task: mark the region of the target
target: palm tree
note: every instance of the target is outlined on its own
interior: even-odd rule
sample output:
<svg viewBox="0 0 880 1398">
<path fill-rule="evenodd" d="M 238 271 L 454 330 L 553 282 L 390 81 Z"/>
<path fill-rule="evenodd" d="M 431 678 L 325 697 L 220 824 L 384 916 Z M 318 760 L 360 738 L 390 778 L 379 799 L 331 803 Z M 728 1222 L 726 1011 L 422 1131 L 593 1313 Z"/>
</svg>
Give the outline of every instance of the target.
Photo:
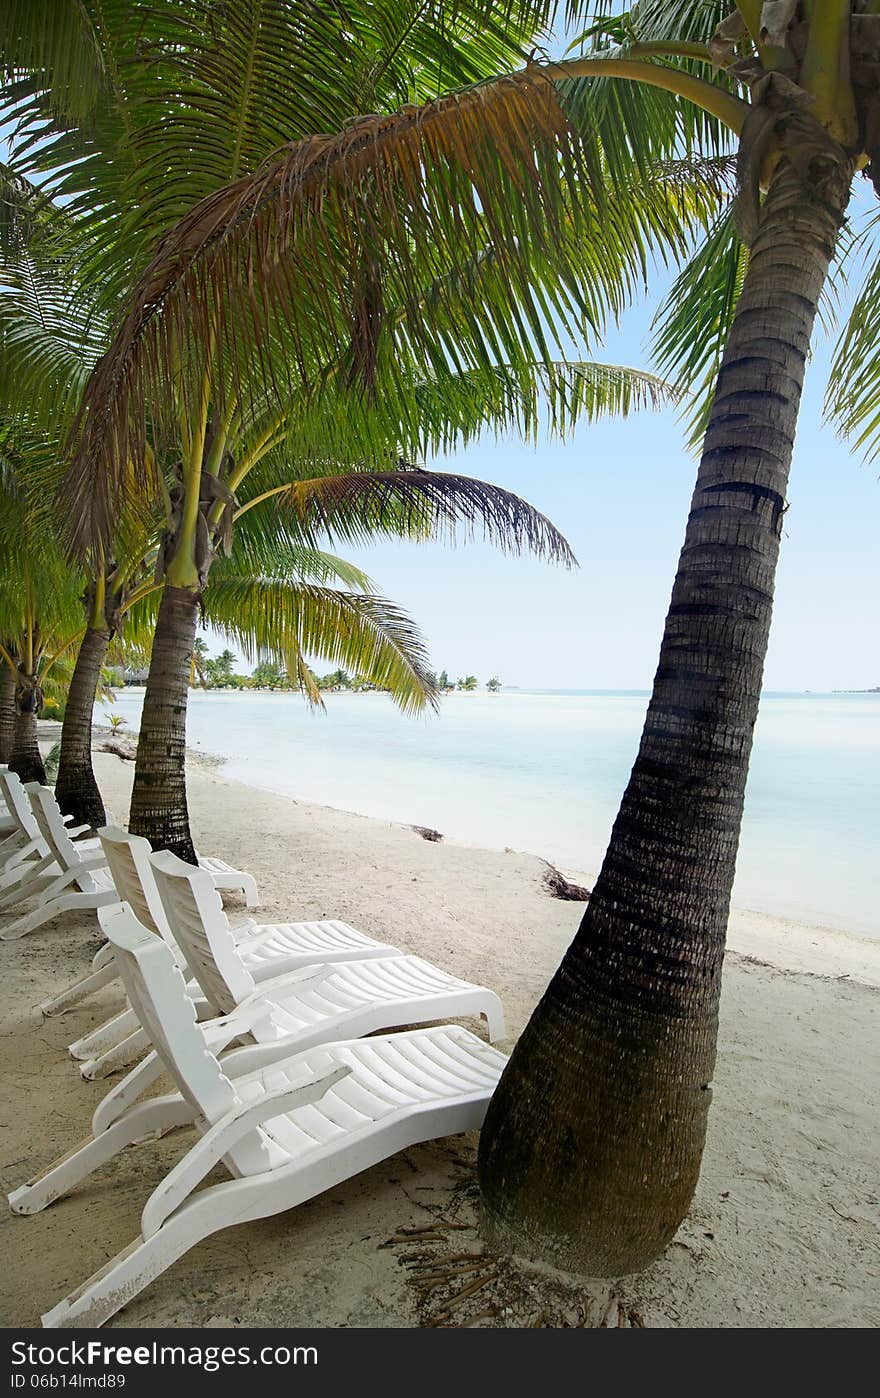
<svg viewBox="0 0 880 1398">
<path fill-rule="evenodd" d="M 194 686 L 196 678 L 203 689 L 208 687 L 208 675 L 206 667 L 209 659 L 208 645 L 202 637 L 197 636 L 194 640 L 189 681 L 190 686 Z"/>
<path fill-rule="evenodd" d="M 0 422 L 0 553 L 5 563 L 0 575 L 0 634 L 7 638 L 0 646 L 0 665 L 12 682 L 14 706 L 12 739 L 8 754 L 8 766 L 25 781 L 46 781 L 46 774 L 38 744 L 37 723 L 48 678 L 78 642 L 83 628 L 79 598 L 83 579 L 65 560 L 46 500 L 45 484 L 54 464 L 47 444 L 16 424 Z"/>
<path fill-rule="evenodd" d="M 63 455 L 62 442 L 88 375 L 106 344 L 108 323 L 99 309 L 88 271 L 83 267 L 76 223 L 65 209 L 51 202 L 26 180 L 0 166 L 0 201 L 3 213 L 0 235 L 2 294 L 0 298 L 0 405 L 45 444 L 44 453 L 57 459 L 54 475 L 41 470 L 36 482 L 48 502 L 58 495 L 57 462 Z M 92 767 L 91 748 L 92 711 L 108 646 L 124 625 L 126 611 L 142 592 L 145 572 L 156 556 L 156 522 L 128 513 L 114 531 L 112 551 L 95 559 L 86 572 L 79 646 L 67 691 L 55 793 L 62 809 L 77 821 L 98 827 L 107 821 Z M 60 517 L 49 524 L 60 543 L 63 530 Z"/>
<path fill-rule="evenodd" d="M 350 370 L 368 397 L 379 366 L 403 340 L 439 365 L 448 322 L 421 314 L 390 321 L 376 311 L 386 287 L 404 287 L 414 307 L 428 258 L 460 277 L 492 246 L 468 284 L 474 305 L 455 347 L 476 362 L 498 317 L 508 324 L 510 297 L 527 298 L 529 281 L 579 287 L 577 255 L 589 273 L 581 303 L 593 326 L 628 302 L 649 250 L 686 262 L 661 331 L 660 350 L 692 382 L 705 384 L 703 450 L 641 746 L 583 923 L 509 1062 L 481 1137 L 480 1174 L 486 1222 L 496 1241 L 569 1270 L 612 1276 L 642 1268 L 665 1247 L 689 1206 L 702 1154 L 715 1058 L 721 961 L 805 363 L 857 171 L 879 169 L 877 0 L 795 0 L 780 4 L 644 0 L 621 13 L 599 0 L 579 57 L 528 67 L 393 117 L 369 117 L 337 136 L 302 141 L 203 203 L 165 242 L 142 280 L 101 376 L 91 380 L 89 421 L 127 435 L 134 404 L 152 390 L 170 338 L 202 333 L 222 292 L 225 315 L 214 350 L 240 362 L 275 335 L 294 337 L 301 351 L 295 372 L 311 380 L 330 361 L 357 267 L 366 337 Z M 863 446 L 877 450 L 879 262 L 875 255 L 834 359 L 829 402 L 836 420 Z M 725 206 L 725 181 L 736 156 L 737 198 Z M 79 459 L 103 450 L 101 437 L 86 436 Z M 875 245 L 877 221 L 857 234 L 862 249 Z M 316 315 L 309 281 L 329 310 Z"/>
<path fill-rule="evenodd" d="M 665 389 L 651 377 L 592 363 L 556 364 L 548 352 L 544 312 L 553 311 L 561 324 L 591 313 L 567 246 L 553 240 L 510 288 L 511 266 L 488 219 L 474 226 L 467 268 L 428 259 L 417 289 L 376 282 L 381 247 L 355 249 L 339 286 L 324 278 L 325 248 L 301 284 L 301 308 L 333 331 L 321 346 L 282 313 L 255 356 L 228 354 L 227 311 L 238 317 L 242 307 L 213 306 L 195 337 L 170 331 L 156 384 L 140 392 L 121 434 L 85 404 L 79 453 L 68 485 L 77 541 L 90 555 L 107 553 L 116 515 L 133 494 L 164 502 L 167 517 L 158 566 L 164 582 L 139 740 L 130 827 L 192 858 L 182 762 L 185 687 L 199 602 L 215 557 L 244 509 L 285 483 L 329 468 L 353 481 L 352 471 L 396 469 L 385 493 L 383 528 L 391 528 L 392 496 L 399 492 L 405 531 L 446 524 L 455 510 L 518 547 L 543 531 L 517 507 L 499 530 L 498 500 L 480 505 L 476 487 L 434 477 L 430 484 L 396 479 L 398 461 L 473 435 L 488 423 L 535 432 L 543 402 L 560 432 L 583 412 L 592 417 L 660 400 Z M 136 13 L 84 0 L 71 9 L 13 6 L 13 19 L 0 33 L 0 50 L 18 75 L 14 110 L 31 166 L 45 171 L 91 239 L 86 257 L 110 309 L 161 240 L 196 200 L 261 167 L 283 141 L 350 119 L 366 105 L 381 110 L 434 93 L 439 69 L 452 81 L 471 81 L 520 61 L 547 8 L 531 2 L 505 5 L 389 0 L 347 5 L 344 27 L 335 11 L 268 0 L 256 6 L 241 0 L 211 14 L 212 44 L 203 44 L 204 4 L 197 0 Z M 395 353 L 374 354 L 375 338 L 384 324 L 398 327 Z M 492 329 L 472 315 L 475 292 L 493 303 Z M 95 370 L 96 392 L 114 372 L 112 353 Z M 431 322 L 434 348 L 428 355 L 418 325 Z M 553 259 L 566 263 L 564 284 L 548 273 Z M 434 513 L 412 506 L 421 488 Z M 253 303 L 242 313 L 249 324 L 263 314 Z M 303 370 L 323 388 L 303 392 Z M 365 533 L 370 520 L 350 506 Z M 343 228 L 339 249 L 352 243 Z"/>
<path fill-rule="evenodd" d="M 11 657 L 12 665 L 0 665 L 0 764 L 7 764 L 13 749 L 15 725 L 15 679 L 18 663 L 13 642 L 7 637 L 5 642 L 1 642 L 4 652 Z"/>
<path fill-rule="evenodd" d="M 267 688 L 274 689 L 287 687 L 287 676 L 283 666 L 273 661 L 263 661 L 252 671 L 252 679 L 255 686 L 259 688 Z"/>
<path fill-rule="evenodd" d="M 487 682 L 487 690 L 491 693 L 497 693 L 501 691 L 502 687 L 501 680 L 496 676 L 492 676 Z"/>
<path fill-rule="evenodd" d="M 473 692 L 478 688 L 478 678 L 472 675 L 470 675 L 458 679 L 457 684 L 458 691 Z"/>
</svg>

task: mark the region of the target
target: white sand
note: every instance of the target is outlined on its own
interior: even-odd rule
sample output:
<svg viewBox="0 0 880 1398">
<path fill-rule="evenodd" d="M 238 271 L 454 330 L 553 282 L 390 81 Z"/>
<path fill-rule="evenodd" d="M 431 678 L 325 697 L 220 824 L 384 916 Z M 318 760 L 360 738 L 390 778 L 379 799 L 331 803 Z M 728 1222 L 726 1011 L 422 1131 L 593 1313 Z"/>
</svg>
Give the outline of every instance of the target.
<svg viewBox="0 0 880 1398">
<path fill-rule="evenodd" d="M 646 1273 L 611 1287 L 586 1287 L 588 1323 L 596 1325 L 611 1299 L 610 1324 L 620 1315 L 649 1326 L 863 1327 L 880 1321 L 880 1246 L 877 1233 L 878 1087 L 877 1017 L 880 943 L 739 911 L 732 918 L 724 979 L 721 1036 L 708 1145 L 692 1214 L 665 1256 Z M 425 841 L 406 827 L 290 800 L 225 780 L 221 770 L 198 764 L 190 772 L 190 808 L 197 844 L 256 874 L 263 898 L 260 919 L 338 917 L 499 991 L 514 1042 L 577 927 L 582 907 L 550 898 L 541 885 L 545 865 L 532 856 Z M 459 1138 L 410 1150 L 288 1215 L 224 1232 L 199 1246 L 126 1308 L 116 1322 L 128 1326 L 217 1325 L 413 1326 L 443 1306 L 444 1290 L 419 1305 L 407 1246 L 379 1246 L 403 1227 L 423 1227 L 439 1216 L 474 1223 L 473 1139 Z M 77 1142 L 108 1084 L 84 1084 L 65 1051 L 66 1044 L 116 1009 L 119 997 L 110 990 L 60 1019 L 44 1020 L 30 1007 L 83 971 L 98 941 L 95 922 L 81 917 L 0 947 L 3 964 L 5 1109 L 3 1113 L 2 1184 L 10 1189 Z M 3 1217 L 0 1324 L 26 1325 L 134 1238 L 145 1196 L 188 1143 L 186 1132 L 129 1151 L 59 1203 L 31 1219 Z M 578 1324 L 578 1296 L 502 1269 L 498 1278 L 454 1314 L 455 1321 L 486 1311 L 480 1325 Z M 125 819 L 133 766 L 100 753 L 95 764 L 109 809 L 117 820 Z M 426 1250 L 441 1255 L 479 1248 L 476 1232 L 456 1232 Z"/>
</svg>

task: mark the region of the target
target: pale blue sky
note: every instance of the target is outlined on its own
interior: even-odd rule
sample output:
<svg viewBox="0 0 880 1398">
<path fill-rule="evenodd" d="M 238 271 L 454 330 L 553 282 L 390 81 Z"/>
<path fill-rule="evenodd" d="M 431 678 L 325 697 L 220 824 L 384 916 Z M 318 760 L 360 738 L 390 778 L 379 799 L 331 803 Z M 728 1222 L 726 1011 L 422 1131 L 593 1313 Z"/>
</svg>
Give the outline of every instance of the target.
<svg viewBox="0 0 880 1398">
<path fill-rule="evenodd" d="M 457 675 L 472 672 L 483 680 L 493 673 L 520 687 L 650 688 L 696 469 L 673 410 L 581 427 L 570 442 L 543 441 L 536 447 L 488 440 L 430 464 L 479 476 L 523 494 L 563 530 L 580 560 L 580 569 L 569 573 L 528 558 L 507 558 L 481 542 L 456 547 L 388 542 L 352 554 L 388 596 L 408 608 L 426 633 L 434 664 Z M 817 334 L 817 351 L 808 375 L 790 489 L 765 685 L 768 689 L 860 688 L 880 684 L 880 627 L 876 610 L 880 588 L 880 488 L 877 463 L 863 465 L 820 419 L 829 351 Z M 659 293 L 631 314 L 598 358 L 647 368 L 646 339 L 652 311 L 661 298 Z"/>
</svg>

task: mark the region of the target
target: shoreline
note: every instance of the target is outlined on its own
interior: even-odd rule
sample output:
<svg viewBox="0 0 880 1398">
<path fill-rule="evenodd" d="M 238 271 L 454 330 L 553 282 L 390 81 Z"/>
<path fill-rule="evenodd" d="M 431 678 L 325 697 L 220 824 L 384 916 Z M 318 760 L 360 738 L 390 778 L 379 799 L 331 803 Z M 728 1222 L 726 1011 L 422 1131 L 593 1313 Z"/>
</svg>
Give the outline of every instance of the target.
<svg viewBox="0 0 880 1398">
<path fill-rule="evenodd" d="M 820 924 L 812 924 L 732 905 L 728 926 L 727 949 L 740 956 L 781 970 L 827 977 L 847 978 L 880 989 L 880 940 Z M 388 825 L 401 831 L 418 831 L 418 826 L 399 820 L 382 818 L 346 808 L 310 801 L 222 774 L 222 767 L 229 759 L 217 754 L 187 749 L 188 757 L 194 766 L 209 770 L 226 785 L 277 798 L 299 808 L 336 814 L 379 826 Z M 534 851 L 497 846 L 479 845 L 440 830 L 441 842 L 449 848 L 489 855 L 514 855 L 560 873 L 570 883 L 592 887 L 597 874 L 565 864 L 557 864 Z"/>
<path fill-rule="evenodd" d="M 189 721 L 190 749 L 225 755 L 229 777 L 295 798 L 384 819 L 433 827 L 452 838 L 483 848 L 527 850 L 561 868 L 598 872 L 630 770 L 644 698 L 616 694 L 611 699 L 470 695 L 471 703 L 443 705 L 441 720 L 401 720 L 383 695 L 327 695 L 327 715 L 313 715 L 286 693 L 247 694 L 193 691 Z M 738 909 L 880 941 L 880 916 L 870 871 L 875 857 L 870 834 L 876 822 L 880 755 L 871 699 L 841 696 L 812 705 L 808 696 L 803 720 L 794 718 L 795 702 L 769 701 L 750 783 L 732 904 Z M 118 704 L 136 733 L 142 696 L 132 695 Z M 853 726 L 836 719 L 832 704 L 860 706 Z"/>
<path fill-rule="evenodd" d="M 844 977 L 880 989 L 880 940 L 820 923 L 811 923 L 733 904 L 730 910 L 727 935 L 727 950 L 780 970 L 832 977 Z M 420 828 L 405 820 L 375 816 L 346 807 L 316 802 L 226 775 L 222 769 L 231 759 L 223 754 L 187 746 L 187 765 L 213 775 L 221 783 L 280 800 L 302 809 L 312 809 L 411 832 Z M 490 855 L 515 855 L 560 873 L 568 882 L 591 888 L 598 874 L 563 862 L 556 862 L 532 850 L 474 843 L 442 830 L 440 842 L 448 847 Z M 111 728 L 95 724 L 92 733 L 103 738 L 113 736 Z M 108 759 L 112 755 L 101 750 L 93 741 L 93 755 Z M 49 741 L 43 724 L 56 722 L 39 720 L 41 740 Z M 113 754 L 121 766 L 133 765 Z M 122 732 L 123 737 L 135 738 L 134 734 Z"/>
<path fill-rule="evenodd" d="M 880 1323 L 874 1214 L 880 1109 L 871 1058 L 878 1003 L 874 978 L 880 945 L 738 912 L 724 965 L 718 1053 L 704 1162 L 692 1209 L 666 1253 L 644 1273 L 611 1283 L 582 1282 L 562 1296 L 546 1281 L 499 1264 L 497 1279 L 455 1315 L 458 1322 L 502 1328 L 599 1324 L 607 1312 L 648 1328 L 863 1327 Z M 534 856 L 427 840 L 405 825 L 300 802 L 229 778 L 198 755 L 189 764 L 189 805 L 196 846 L 255 874 L 260 892 L 257 922 L 336 918 L 500 995 L 508 1026 L 498 1048 L 509 1053 L 552 976 L 580 921 L 582 905 L 552 897 L 543 885 L 544 862 Z M 206 1326 L 414 1327 L 431 1323 L 431 1311 L 392 1241 L 447 1219 L 466 1231 L 429 1246 L 437 1261 L 462 1246 L 479 1247 L 474 1133 L 410 1148 L 283 1215 L 223 1231 L 200 1244 L 123 1309 L 110 1325 L 136 1328 Z M 42 1021 L 37 1004 L 84 973 L 100 941 L 94 916 L 80 913 L 2 947 L 1 1030 L 7 1081 L 28 1089 L 7 1094 L 0 1148 L 0 1179 L 8 1192 L 83 1138 L 91 1112 L 115 1082 L 82 1082 L 65 1046 L 120 1010 L 119 988 L 107 986 L 67 1014 Z M 5 1265 L 0 1281 L 0 1324 L 25 1327 L 135 1238 L 145 1198 L 192 1143 L 185 1130 L 124 1152 L 63 1200 L 28 1219 L 0 1213 Z M 98 750 L 94 766 L 111 821 L 125 822 L 134 764 Z M 243 900 L 227 899 L 231 916 L 245 914 Z M 465 1020 L 467 1027 L 485 1037 L 483 1021 Z"/>
</svg>

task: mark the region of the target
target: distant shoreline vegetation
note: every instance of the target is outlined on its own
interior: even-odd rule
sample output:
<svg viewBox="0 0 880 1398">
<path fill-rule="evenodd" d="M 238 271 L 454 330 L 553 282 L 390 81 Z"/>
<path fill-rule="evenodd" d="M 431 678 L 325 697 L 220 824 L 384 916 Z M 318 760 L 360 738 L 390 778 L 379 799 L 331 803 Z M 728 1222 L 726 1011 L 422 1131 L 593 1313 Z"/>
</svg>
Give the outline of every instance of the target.
<svg viewBox="0 0 880 1398">
<path fill-rule="evenodd" d="M 204 639 L 197 638 L 193 652 L 190 675 L 190 687 L 208 690 L 261 690 L 299 692 L 391 692 L 369 680 L 339 668 L 319 677 L 311 668 L 308 672 L 308 686 L 298 677 L 291 680 L 284 666 L 274 661 L 261 661 L 250 674 L 242 674 L 235 669 L 239 658 L 227 648 L 215 657 L 210 657 Z M 429 672 L 426 679 L 438 695 L 456 692 L 473 693 L 481 689 L 481 681 L 471 673 L 453 681 L 444 669 L 440 674 Z M 119 670 L 114 681 L 118 686 L 142 683 L 140 672 Z M 485 691 L 495 694 L 502 692 L 502 680 L 493 674 L 485 683 Z"/>
</svg>

